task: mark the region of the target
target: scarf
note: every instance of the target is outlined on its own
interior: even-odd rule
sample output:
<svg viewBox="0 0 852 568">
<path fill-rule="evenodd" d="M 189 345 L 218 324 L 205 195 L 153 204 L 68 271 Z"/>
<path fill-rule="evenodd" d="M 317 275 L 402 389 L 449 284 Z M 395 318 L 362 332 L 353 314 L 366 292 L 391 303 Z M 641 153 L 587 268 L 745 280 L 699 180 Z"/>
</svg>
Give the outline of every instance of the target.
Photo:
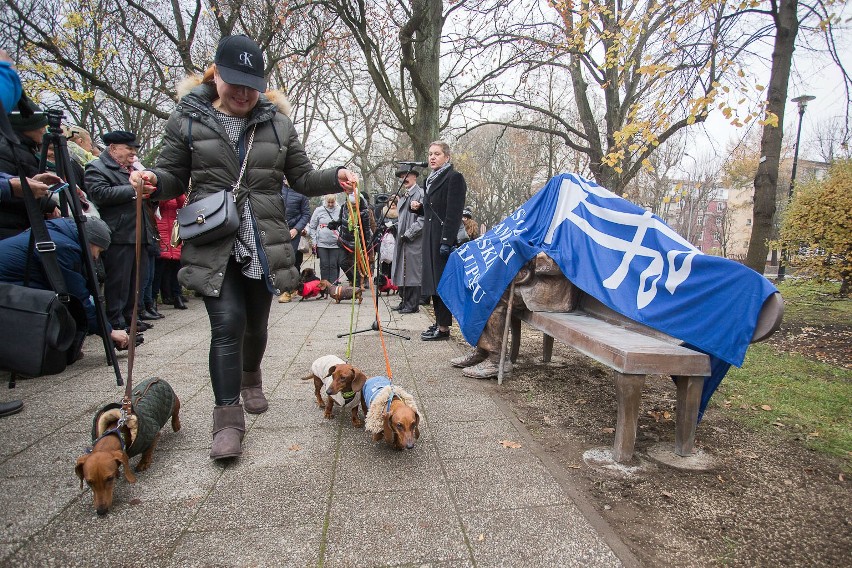
<svg viewBox="0 0 852 568">
<path fill-rule="evenodd" d="M 450 168 L 452 164 L 448 160 L 448 162 L 438 169 L 431 172 L 427 178 L 425 185 L 426 193 L 428 194 L 430 189 L 433 184 L 444 172 Z"/>
</svg>

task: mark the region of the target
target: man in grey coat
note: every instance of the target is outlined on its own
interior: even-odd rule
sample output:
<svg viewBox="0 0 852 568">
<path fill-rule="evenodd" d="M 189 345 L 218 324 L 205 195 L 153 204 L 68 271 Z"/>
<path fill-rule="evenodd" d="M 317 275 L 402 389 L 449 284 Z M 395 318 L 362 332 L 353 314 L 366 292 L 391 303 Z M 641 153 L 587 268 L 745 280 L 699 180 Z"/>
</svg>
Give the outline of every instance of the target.
<svg viewBox="0 0 852 568">
<path fill-rule="evenodd" d="M 102 219 L 110 228 L 112 235 L 112 245 L 102 256 L 106 277 L 104 288 L 107 318 L 114 329 L 126 328 L 131 322 L 135 299 L 131 297 L 135 272 L 136 222 L 136 190 L 129 181 L 139 146 L 135 134 L 125 131 L 112 131 L 101 136 L 109 148 L 96 159 L 88 163 L 85 170 L 85 183 L 89 197 L 98 208 Z M 148 217 L 143 214 L 143 245 L 158 243 L 155 237 L 158 233 Z M 143 254 L 140 260 L 140 274 L 145 275 L 148 269 L 148 256 L 143 247 Z M 144 324 L 142 329 L 147 329 L 151 324 Z"/>
<path fill-rule="evenodd" d="M 402 313 L 416 313 L 419 309 L 422 272 L 422 242 L 423 216 L 418 214 L 411 210 L 410 205 L 412 201 L 423 202 L 423 191 L 416 182 L 419 173 L 416 169 L 396 171 L 396 176 L 403 179 L 402 184 L 406 191 L 400 198 L 397 204 L 398 217 L 397 232 L 397 246 L 395 247 L 391 278 L 399 287 L 399 293 L 402 300 L 395 309 Z"/>
</svg>

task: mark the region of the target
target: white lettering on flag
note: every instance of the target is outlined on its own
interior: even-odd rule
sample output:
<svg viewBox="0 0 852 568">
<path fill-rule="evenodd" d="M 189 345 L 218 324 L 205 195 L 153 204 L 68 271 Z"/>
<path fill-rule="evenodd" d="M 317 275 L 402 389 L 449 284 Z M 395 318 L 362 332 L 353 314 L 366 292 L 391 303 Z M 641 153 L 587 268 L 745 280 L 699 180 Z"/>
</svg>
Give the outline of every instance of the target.
<svg viewBox="0 0 852 568">
<path fill-rule="evenodd" d="M 636 300 L 638 309 L 644 308 L 656 297 L 657 284 L 664 272 L 665 264 L 662 253 L 642 244 L 648 231 L 653 230 L 663 233 L 666 237 L 679 244 L 687 250 L 670 250 L 665 254 L 668 268 L 665 286 L 670 293 L 674 293 L 678 285 L 684 282 L 690 274 L 693 256 L 701 253 L 666 225 L 657 219 L 648 211 L 638 214 L 602 207 L 588 201 L 589 194 L 606 199 L 618 199 L 615 194 L 599 186 L 585 184 L 581 185 L 566 178 L 560 186 L 559 195 L 552 220 L 544 239 L 545 244 L 552 244 L 555 231 L 567 219 L 597 244 L 612 250 L 625 252 L 621 262 L 614 272 L 601 283 L 608 289 L 618 289 L 628 274 L 631 263 L 637 256 L 650 259 L 650 264 L 641 274 Z M 637 228 L 631 241 L 602 232 L 574 211 L 581 205 L 589 214 L 610 223 Z M 685 255 L 679 268 L 675 267 L 679 255 Z"/>
</svg>

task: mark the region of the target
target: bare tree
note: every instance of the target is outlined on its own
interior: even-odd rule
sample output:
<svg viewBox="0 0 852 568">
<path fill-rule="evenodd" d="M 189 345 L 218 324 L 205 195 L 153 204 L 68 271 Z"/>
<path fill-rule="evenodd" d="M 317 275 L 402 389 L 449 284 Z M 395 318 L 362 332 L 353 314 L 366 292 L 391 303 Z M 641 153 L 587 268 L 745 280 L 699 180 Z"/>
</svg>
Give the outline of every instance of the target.
<svg viewBox="0 0 852 568">
<path fill-rule="evenodd" d="M 850 137 L 846 121 L 843 117 L 837 116 L 822 121 L 813 129 L 812 138 L 815 142 L 820 159 L 829 164 L 833 162 L 837 159 L 847 159 L 852 157 L 852 148 L 850 145 Z"/>
<path fill-rule="evenodd" d="M 177 98 L 176 84 L 188 74 L 200 73 L 211 63 L 219 36 L 233 33 L 246 33 L 258 41 L 265 54 L 267 69 L 272 75 L 271 88 L 285 86 L 297 93 L 297 83 L 317 79 L 317 74 L 302 75 L 285 69 L 327 42 L 326 33 L 331 23 L 325 14 L 302 2 L 279 3 L 266 0 L 252 0 L 239 2 L 150 0 L 143 3 L 136 0 L 3 0 L 5 8 L 0 21 L 0 37 L 13 51 L 28 87 L 60 102 L 75 120 L 98 131 L 117 125 L 137 131 L 144 141 L 157 135 L 161 120 L 167 118 Z"/>
<path fill-rule="evenodd" d="M 564 143 L 587 157 L 589 167 L 597 182 L 620 194 L 642 168 L 651 168 L 649 159 L 659 146 L 679 131 L 704 120 L 721 95 L 720 82 L 735 71 L 734 60 L 748 44 L 726 18 L 730 10 L 725 2 L 696 3 L 685 0 L 666 2 L 591 0 L 586 2 L 552 1 L 553 12 L 542 12 L 539 16 L 541 23 L 527 40 L 549 46 L 551 57 L 529 62 L 531 71 L 546 65 L 562 71 L 570 80 L 574 116 L 554 112 L 530 97 L 523 80 L 516 89 L 496 92 L 485 102 L 515 106 L 540 113 L 552 120 L 555 127 L 549 131 L 562 139 Z M 514 123 L 513 127 L 540 130 L 541 125 Z"/>
<path fill-rule="evenodd" d="M 764 270 L 770 239 L 773 234 L 778 191 L 778 176 L 783 136 L 783 120 L 778 120 L 785 114 L 790 74 L 797 37 L 802 21 L 811 22 L 811 30 L 825 38 L 829 51 L 839 65 L 833 34 L 834 16 L 828 12 L 830 6 L 821 2 L 799 4 L 798 0 L 771 0 L 767 9 L 753 11 L 771 19 L 775 35 L 770 78 L 767 95 L 767 115 L 775 118 L 765 123 L 761 142 L 760 161 L 754 181 L 753 227 L 746 260 L 747 265 L 762 274 Z M 844 80 L 844 86 L 848 101 L 852 79 L 840 65 Z"/>
<path fill-rule="evenodd" d="M 522 203 L 531 197 L 539 188 L 532 183 L 542 168 L 529 158 L 539 152 L 540 144 L 533 133 L 493 125 L 474 130 L 460 138 L 453 150 L 453 160 L 455 167 L 464 174 L 468 187 L 468 203 L 473 209 L 477 221 L 492 226 L 503 219 Z"/>
<path fill-rule="evenodd" d="M 445 7 L 441 0 L 413 0 L 393 2 L 383 2 L 376 0 L 319 0 L 314 4 L 324 6 L 335 14 L 350 31 L 362 54 L 368 73 L 394 120 L 393 126 L 408 136 L 414 156 L 425 156 L 428 145 L 450 126 L 455 112 L 467 104 L 476 101 L 497 80 L 528 56 L 507 48 L 510 41 L 517 37 L 518 20 L 529 10 L 521 11 L 522 2 L 515 0 L 458 0 Z M 540 52 L 542 48 L 532 45 L 531 49 Z"/>
</svg>

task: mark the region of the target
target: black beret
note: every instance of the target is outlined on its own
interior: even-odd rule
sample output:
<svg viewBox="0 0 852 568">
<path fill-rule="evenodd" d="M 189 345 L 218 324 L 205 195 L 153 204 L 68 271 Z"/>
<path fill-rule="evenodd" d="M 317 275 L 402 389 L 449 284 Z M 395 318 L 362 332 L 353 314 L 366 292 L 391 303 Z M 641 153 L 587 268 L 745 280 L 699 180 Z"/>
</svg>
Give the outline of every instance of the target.
<svg viewBox="0 0 852 568">
<path fill-rule="evenodd" d="M 139 147 L 140 145 L 136 140 L 136 136 L 131 132 L 118 130 L 107 133 L 102 136 L 103 142 L 108 145 L 113 144 L 125 144 L 134 147 Z"/>
</svg>

